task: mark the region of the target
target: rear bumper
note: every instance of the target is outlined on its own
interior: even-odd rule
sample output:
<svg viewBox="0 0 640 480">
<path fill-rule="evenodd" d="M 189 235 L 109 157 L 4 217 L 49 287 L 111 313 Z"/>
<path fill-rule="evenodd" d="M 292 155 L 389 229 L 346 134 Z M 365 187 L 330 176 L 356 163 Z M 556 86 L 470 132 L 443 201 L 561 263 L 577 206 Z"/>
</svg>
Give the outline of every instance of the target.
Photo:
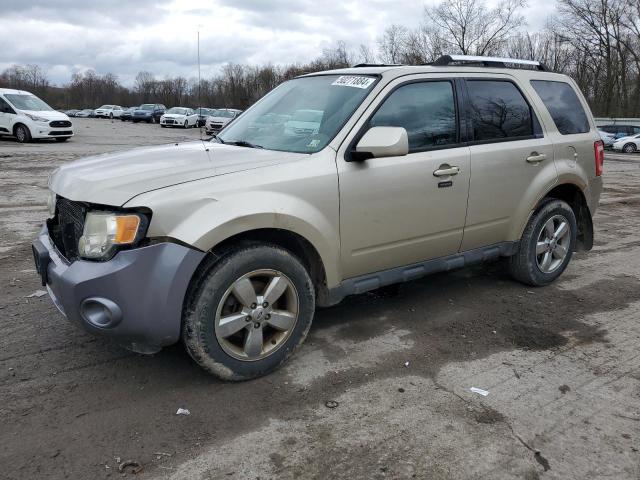
<svg viewBox="0 0 640 480">
<path fill-rule="evenodd" d="M 142 353 L 152 353 L 177 342 L 180 338 L 181 320 L 183 301 L 190 281 L 198 265 L 204 256 L 203 252 L 172 243 L 165 243 L 119 252 L 112 260 L 105 262 L 95 262 L 79 260 L 70 263 L 60 256 L 50 239 L 45 226 L 34 243 L 46 258 L 43 277 L 52 300 L 67 319 L 93 334 L 111 338 L 126 348 Z"/>
</svg>

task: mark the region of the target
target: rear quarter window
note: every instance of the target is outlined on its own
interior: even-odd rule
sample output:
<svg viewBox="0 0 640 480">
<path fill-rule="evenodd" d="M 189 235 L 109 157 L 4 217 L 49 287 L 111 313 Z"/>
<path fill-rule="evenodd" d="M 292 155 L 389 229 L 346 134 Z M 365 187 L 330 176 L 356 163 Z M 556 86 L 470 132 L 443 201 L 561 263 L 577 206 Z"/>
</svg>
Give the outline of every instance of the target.
<svg viewBox="0 0 640 480">
<path fill-rule="evenodd" d="M 559 132 L 564 135 L 583 133 L 589 132 L 590 128 L 587 116 L 581 103 L 572 86 L 565 82 L 541 80 L 532 80 L 531 84 L 543 102 L 554 122 Z"/>
</svg>

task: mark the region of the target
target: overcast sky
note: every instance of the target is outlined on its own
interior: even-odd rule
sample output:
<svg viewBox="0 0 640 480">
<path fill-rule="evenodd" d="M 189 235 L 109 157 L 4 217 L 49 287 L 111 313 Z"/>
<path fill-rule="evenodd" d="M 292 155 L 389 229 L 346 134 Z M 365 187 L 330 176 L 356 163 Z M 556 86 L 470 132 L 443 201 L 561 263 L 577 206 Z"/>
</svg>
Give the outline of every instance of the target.
<svg viewBox="0 0 640 480">
<path fill-rule="evenodd" d="M 89 0 L 0 0 L 0 70 L 14 64 L 38 64 L 44 68 L 54 84 L 68 83 L 71 73 L 91 68 L 102 74 L 109 72 L 116 74 L 124 84 L 131 84 L 136 73 L 141 70 L 151 71 L 159 78 L 169 75 L 196 76 L 196 31 L 200 29 L 200 50 L 203 76 L 214 74 L 224 63 L 275 64 L 300 63 L 309 61 L 320 55 L 323 49 L 342 41 L 355 49 L 362 43 L 374 45 L 386 26 L 396 22 L 412 28 L 420 23 L 425 2 L 418 0 Z M 525 10 L 529 31 L 538 31 L 553 10 L 554 0 L 529 0 L 536 3 Z"/>
</svg>

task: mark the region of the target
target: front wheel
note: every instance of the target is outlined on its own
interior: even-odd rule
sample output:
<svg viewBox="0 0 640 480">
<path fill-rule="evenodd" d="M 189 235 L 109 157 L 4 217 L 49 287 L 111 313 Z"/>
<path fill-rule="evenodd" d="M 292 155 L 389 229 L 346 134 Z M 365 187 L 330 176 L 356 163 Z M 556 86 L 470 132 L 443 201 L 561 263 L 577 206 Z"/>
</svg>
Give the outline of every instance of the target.
<svg viewBox="0 0 640 480">
<path fill-rule="evenodd" d="M 624 145 L 623 150 L 626 153 L 634 153 L 636 150 L 636 145 L 633 143 L 628 143 Z"/>
<path fill-rule="evenodd" d="M 275 370 L 289 358 L 306 337 L 312 322 L 315 306 L 314 288 L 310 276 L 301 262 L 289 252 L 274 245 L 251 245 L 233 250 L 208 267 L 192 286 L 183 318 L 183 340 L 189 354 L 203 369 L 224 380 L 241 381 L 265 375 Z"/>
<path fill-rule="evenodd" d="M 183 125 L 183 128 L 187 129 L 188 127 L 188 122 L 186 119 Z"/>
<path fill-rule="evenodd" d="M 576 244 L 577 224 L 574 212 L 565 201 L 554 199 L 550 199 L 533 214 L 526 227 L 519 244 L 518 252 L 509 259 L 509 269 L 512 276 L 520 282 L 533 286 L 541 286 L 548 285 L 562 274 L 571 259 Z"/>
<path fill-rule="evenodd" d="M 19 143 L 27 143 L 31 140 L 31 136 L 30 131 L 25 125 L 19 124 L 15 129 L 15 134 L 16 138 Z"/>
</svg>

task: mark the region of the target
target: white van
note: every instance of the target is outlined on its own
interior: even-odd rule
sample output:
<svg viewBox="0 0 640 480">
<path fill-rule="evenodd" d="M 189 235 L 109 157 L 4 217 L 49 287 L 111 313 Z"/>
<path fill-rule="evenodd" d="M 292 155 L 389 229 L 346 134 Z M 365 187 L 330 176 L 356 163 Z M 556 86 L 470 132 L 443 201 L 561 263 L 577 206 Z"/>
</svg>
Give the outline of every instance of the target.
<svg viewBox="0 0 640 480">
<path fill-rule="evenodd" d="M 72 123 L 66 114 L 56 111 L 39 98 L 26 91 L 0 88 L 0 135 L 15 136 L 20 143 L 25 143 L 33 139 L 55 138 L 58 142 L 63 142 L 74 135 Z"/>
</svg>

